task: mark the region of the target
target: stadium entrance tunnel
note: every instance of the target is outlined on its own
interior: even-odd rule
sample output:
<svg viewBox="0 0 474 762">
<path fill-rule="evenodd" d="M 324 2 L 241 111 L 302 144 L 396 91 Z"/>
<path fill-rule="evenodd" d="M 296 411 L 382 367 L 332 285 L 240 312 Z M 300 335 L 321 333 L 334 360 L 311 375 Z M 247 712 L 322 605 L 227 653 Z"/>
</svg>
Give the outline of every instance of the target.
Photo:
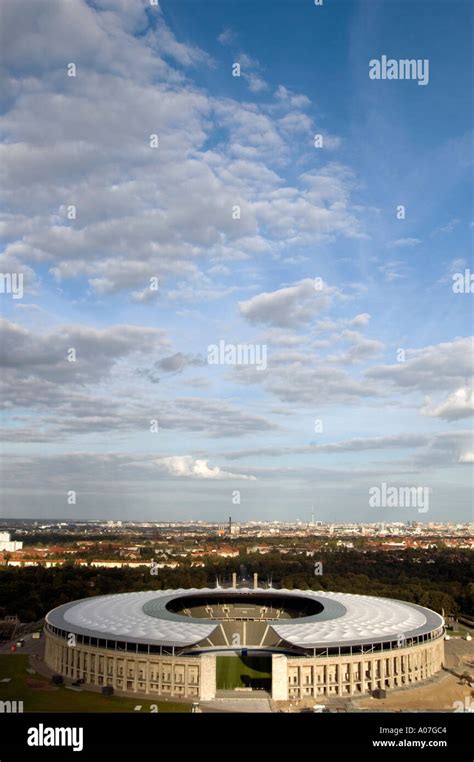
<svg viewBox="0 0 474 762">
<path fill-rule="evenodd" d="M 246 690 L 250 691 L 261 690 L 271 693 L 272 675 L 272 655 L 245 655 L 245 651 L 239 654 L 225 655 L 219 655 L 216 659 L 216 690 Z"/>
</svg>

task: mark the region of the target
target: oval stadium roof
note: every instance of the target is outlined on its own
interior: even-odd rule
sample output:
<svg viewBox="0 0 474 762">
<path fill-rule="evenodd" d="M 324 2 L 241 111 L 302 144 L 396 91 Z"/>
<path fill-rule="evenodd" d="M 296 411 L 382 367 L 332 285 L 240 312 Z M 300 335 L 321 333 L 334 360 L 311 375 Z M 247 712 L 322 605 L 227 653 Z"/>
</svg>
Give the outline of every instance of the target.
<svg viewBox="0 0 474 762">
<path fill-rule="evenodd" d="M 212 619 L 195 619 L 170 611 L 166 606 L 174 599 L 191 596 L 222 597 L 226 595 L 261 596 L 303 598 L 315 600 L 324 607 L 319 613 L 296 619 L 267 621 L 281 639 L 287 643 L 302 649 L 371 644 L 428 634 L 445 624 L 443 618 L 429 609 L 414 604 L 392 599 L 323 591 L 274 589 L 224 588 L 186 589 L 115 594 L 78 600 L 61 606 L 48 613 L 46 620 L 49 625 L 68 632 L 96 638 L 142 644 L 183 647 L 190 646 L 210 636 L 220 622 Z"/>
</svg>

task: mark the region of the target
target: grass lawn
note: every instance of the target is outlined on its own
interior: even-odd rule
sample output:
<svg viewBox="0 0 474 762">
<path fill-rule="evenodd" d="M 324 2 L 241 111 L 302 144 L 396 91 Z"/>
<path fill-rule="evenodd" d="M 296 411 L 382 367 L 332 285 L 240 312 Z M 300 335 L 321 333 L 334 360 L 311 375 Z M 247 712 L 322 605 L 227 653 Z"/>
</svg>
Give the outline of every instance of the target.
<svg viewBox="0 0 474 762">
<path fill-rule="evenodd" d="M 459 625 L 453 630 L 447 630 L 447 634 L 453 636 L 463 637 L 467 634 L 472 635 L 470 636 L 474 638 L 474 631 L 471 629 L 463 625 Z"/>
<path fill-rule="evenodd" d="M 26 671 L 29 666 L 27 655 L 12 654 L 0 655 L 0 681 L 4 678 L 11 678 L 11 682 L 0 683 L 0 701 L 12 700 L 23 701 L 23 712 L 133 712 L 136 705 L 142 705 L 141 713 L 150 712 L 150 706 L 157 706 L 159 712 L 190 712 L 190 705 L 160 700 L 146 700 L 139 698 L 128 698 L 116 696 L 107 697 L 86 690 L 79 692 L 65 688 L 51 685 L 46 678 L 38 674 L 30 674 Z"/>
<path fill-rule="evenodd" d="M 237 687 L 243 687 L 262 688 L 268 691 L 271 687 L 271 657 L 261 656 L 248 656 L 244 657 L 235 655 L 231 656 L 217 656 L 217 689 L 233 689 Z"/>
</svg>

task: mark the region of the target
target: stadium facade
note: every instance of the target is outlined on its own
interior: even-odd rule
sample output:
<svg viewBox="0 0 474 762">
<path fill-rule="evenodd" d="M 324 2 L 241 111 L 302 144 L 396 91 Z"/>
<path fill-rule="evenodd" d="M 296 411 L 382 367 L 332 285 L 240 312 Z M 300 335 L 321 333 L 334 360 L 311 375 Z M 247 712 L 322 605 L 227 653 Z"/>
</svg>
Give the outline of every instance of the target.
<svg viewBox="0 0 474 762">
<path fill-rule="evenodd" d="M 361 695 L 380 689 L 388 689 L 415 684 L 428 679 L 442 668 L 444 656 L 444 620 L 438 613 L 414 604 L 385 598 L 318 591 L 282 590 L 255 588 L 215 588 L 137 592 L 87 598 L 63 605 L 49 612 L 46 618 L 46 664 L 55 672 L 74 680 L 83 680 L 85 685 L 101 686 L 148 696 L 210 700 L 219 695 L 217 660 L 235 653 L 248 660 L 265 655 L 271 663 L 271 696 L 275 700 Z"/>
</svg>

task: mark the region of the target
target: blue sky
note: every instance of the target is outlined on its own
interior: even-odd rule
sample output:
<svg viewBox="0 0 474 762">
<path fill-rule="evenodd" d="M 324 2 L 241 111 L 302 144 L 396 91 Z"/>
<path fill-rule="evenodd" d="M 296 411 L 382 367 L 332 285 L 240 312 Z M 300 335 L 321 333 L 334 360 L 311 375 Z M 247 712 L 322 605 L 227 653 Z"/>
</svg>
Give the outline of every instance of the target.
<svg viewBox="0 0 474 762">
<path fill-rule="evenodd" d="M 472 7 L 469 2 L 325 1 L 320 8 L 309 0 L 269 2 L 161 0 L 159 7 L 124 0 L 7 2 L 2 7 L 7 85 L 1 100 L 2 226 L 1 272 L 24 276 L 24 297 L 0 293 L 3 318 L 4 480 L 2 515 L 155 519 L 187 518 L 310 519 L 312 504 L 323 521 L 472 520 L 472 292 L 454 293 L 453 274 L 472 272 Z M 369 506 L 369 489 L 384 482 L 393 487 L 423 487 L 430 491 L 430 510 Z M 428 60 L 430 81 L 369 79 L 369 61 L 382 58 Z M 208 346 L 219 344 L 265 348 L 267 366 L 208 364 Z"/>
</svg>

